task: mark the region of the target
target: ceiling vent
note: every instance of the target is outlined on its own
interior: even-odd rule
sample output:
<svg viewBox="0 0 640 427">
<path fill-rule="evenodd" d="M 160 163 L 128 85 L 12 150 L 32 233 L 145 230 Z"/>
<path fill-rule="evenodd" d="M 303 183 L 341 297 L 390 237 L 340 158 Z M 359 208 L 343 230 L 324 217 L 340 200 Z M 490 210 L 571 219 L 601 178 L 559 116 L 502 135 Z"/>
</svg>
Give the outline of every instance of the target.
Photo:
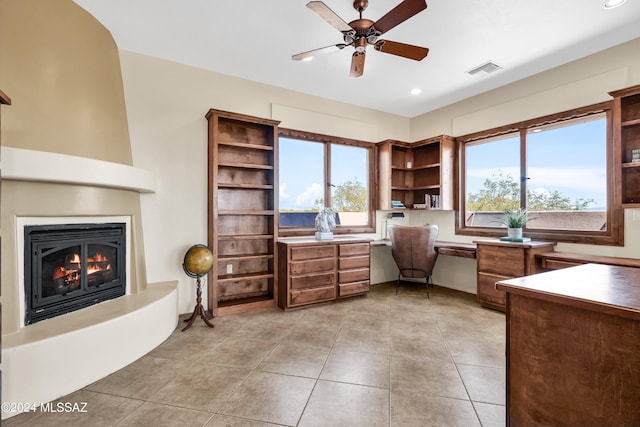
<svg viewBox="0 0 640 427">
<path fill-rule="evenodd" d="M 474 76 L 484 76 L 492 73 L 501 69 L 502 67 L 490 61 L 466 71 L 467 74 Z"/>
</svg>

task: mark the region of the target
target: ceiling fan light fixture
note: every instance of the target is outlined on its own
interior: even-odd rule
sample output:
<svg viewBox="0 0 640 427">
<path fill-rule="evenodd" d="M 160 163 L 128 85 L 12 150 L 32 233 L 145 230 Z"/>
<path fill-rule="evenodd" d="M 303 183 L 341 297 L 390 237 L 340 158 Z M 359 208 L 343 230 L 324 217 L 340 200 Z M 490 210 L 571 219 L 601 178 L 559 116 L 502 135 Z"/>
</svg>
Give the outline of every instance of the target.
<svg viewBox="0 0 640 427">
<path fill-rule="evenodd" d="M 366 49 L 367 45 L 372 45 L 376 51 L 382 52 L 417 61 L 421 61 L 427 56 L 429 49 L 424 47 L 386 40 L 378 40 L 378 37 L 414 16 L 427 8 L 426 0 L 403 0 L 396 6 L 376 21 L 363 18 L 363 11 L 368 7 L 368 0 L 353 0 L 353 7 L 359 13 L 359 18 L 348 23 L 327 6 L 323 1 L 309 1 L 306 6 L 339 31 L 342 35 L 344 43 L 315 49 L 293 55 L 292 60 L 302 60 L 320 53 L 324 53 L 350 46 L 354 48 L 350 73 L 351 77 L 360 77 L 363 73 Z"/>
<path fill-rule="evenodd" d="M 410 94 L 413 95 L 418 95 L 422 93 L 422 90 L 419 88 L 413 88 L 412 90 L 411 88 Z"/>
<path fill-rule="evenodd" d="M 623 5 L 628 0 L 607 0 L 603 5 L 603 9 L 607 10 L 616 8 Z"/>
<path fill-rule="evenodd" d="M 307 62 L 309 62 L 313 60 L 313 56 L 309 56 L 304 58 L 303 57 L 302 61 Z"/>
</svg>

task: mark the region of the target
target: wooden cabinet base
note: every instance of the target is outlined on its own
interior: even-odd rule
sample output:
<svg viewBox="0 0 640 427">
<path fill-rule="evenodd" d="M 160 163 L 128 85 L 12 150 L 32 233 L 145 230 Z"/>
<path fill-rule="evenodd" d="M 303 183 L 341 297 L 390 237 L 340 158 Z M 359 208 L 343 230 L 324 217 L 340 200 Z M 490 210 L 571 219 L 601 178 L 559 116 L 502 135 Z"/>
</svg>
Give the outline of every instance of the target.
<svg viewBox="0 0 640 427">
<path fill-rule="evenodd" d="M 310 238 L 283 238 L 278 240 L 278 275 L 280 279 L 278 305 L 284 310 L 333 301 L 343 298 L 366 294 L 369 290 L 370 268 L 370 245 L 369 240 L 346 236 L 339 236 L 330 241 L 320 241 Z"/>
<path fill-rule="evenodd" d="M 640 279 L 640 269 L 590 264 L 518 279 L 513 279 L 498 283 L 498 287 L 507 293 L 506 315 L 507 329 L 507 426 L 640 426 L 640 406 L 637 401 L 640 394 L 640 295 L 637 291 L 637 284 Z"/>
<path fill-rule="evenodd" d="M 529 275 L 536 273 L 535 255 L 552 249 L 557 244 L 553 242 L 537 242 L 533 241 L 524 243 L 503 242 L 497 239 L 475 241 L 477 248 L 477 299 L 481 306 L 505 312 L 505 295 L 503 291 L 496 289 L 496 282 L 510 278 Z"/>
</svg>

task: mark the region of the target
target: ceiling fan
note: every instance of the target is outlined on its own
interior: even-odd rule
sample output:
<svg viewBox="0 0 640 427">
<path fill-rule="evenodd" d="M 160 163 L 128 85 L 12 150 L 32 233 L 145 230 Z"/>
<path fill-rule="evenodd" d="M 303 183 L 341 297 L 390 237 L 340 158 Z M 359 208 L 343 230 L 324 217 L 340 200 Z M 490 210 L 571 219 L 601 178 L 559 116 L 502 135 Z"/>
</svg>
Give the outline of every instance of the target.
<svg viewBox="0 0 640 427">
<path fill-rule="evenodd" d="M 379 40 L 378 37 L 393 28 L 427 8 L 426 0 L 404 0 L 377 21 L 362 18 L 362 12 L 368 7 L 368 0 L 354 0 L 353 5 L 354 9 L 359 12 L 359 19 L 347 23 L 339 16 L 321 1 L 310 1 L 306 6 L 342 33 L 344 42 L 292 55 L 292 60 L 301 60 L 314 57 L 319 54 L 343 49 L 347 46 L 352 46 L 356 49 L 352 56 L 350 75 L 355 78 L 363 75 L 366 49 L 367 44 L 373 45 L 375 50 L 419 61 L 427 56 L 429 49 L 413 45 L 386 40 Z"/>
</svg>

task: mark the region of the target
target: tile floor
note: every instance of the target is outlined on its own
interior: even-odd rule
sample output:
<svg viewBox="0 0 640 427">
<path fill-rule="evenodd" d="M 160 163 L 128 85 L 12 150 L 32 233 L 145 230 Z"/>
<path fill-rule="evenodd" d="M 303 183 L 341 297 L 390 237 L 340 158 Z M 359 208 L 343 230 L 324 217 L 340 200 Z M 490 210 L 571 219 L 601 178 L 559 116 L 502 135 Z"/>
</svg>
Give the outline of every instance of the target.
<svg viewBox="0 0 640 427">
<path fill-rule="evenodd" d="M 503 426 L 505 417 L 505 319 L 503 314 L 478 307 L 474 296 L 438 287 L 430 292 L 431 299 L 425 298 L 424 288 L 414 284 L 403 285 L 398 296 L 391 284 L 373 285 L 368 295 L 330 304 L 286 312 L 271 310 L 214 318 L 215 329 L 208 329 L 200 319 L 189 331 L 181 332 L 182 322 L 165 342 L 145 356 L 119 371 L 70 395 L 61 398 L 58 402 L 87 402 L 87 413 L 26 413 L 2 422 L 3 427 L 20 426 L 244 426 L 261 427 L 277 425 L 306 427 L 439 426 Z"/>
</svg>

